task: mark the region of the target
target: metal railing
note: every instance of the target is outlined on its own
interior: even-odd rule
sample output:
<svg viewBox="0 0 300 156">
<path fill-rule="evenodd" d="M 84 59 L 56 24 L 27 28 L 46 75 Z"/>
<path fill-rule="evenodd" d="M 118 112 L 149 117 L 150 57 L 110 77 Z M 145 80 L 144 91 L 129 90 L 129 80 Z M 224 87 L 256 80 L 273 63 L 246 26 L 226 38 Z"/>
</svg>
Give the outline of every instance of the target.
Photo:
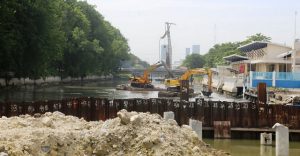
<svg viewBox="0 0 300 156">
<path fill-rule="evenodd" d="M 276 72 L 276 80 L 300 80 L 300 73 L 292 72 Z"/>
<path fill-rule="evenodd" d="M 271 80 L 273 76 L 273 72 L 253 72 L 253 79 L 260 79 Z"/>
</svg>

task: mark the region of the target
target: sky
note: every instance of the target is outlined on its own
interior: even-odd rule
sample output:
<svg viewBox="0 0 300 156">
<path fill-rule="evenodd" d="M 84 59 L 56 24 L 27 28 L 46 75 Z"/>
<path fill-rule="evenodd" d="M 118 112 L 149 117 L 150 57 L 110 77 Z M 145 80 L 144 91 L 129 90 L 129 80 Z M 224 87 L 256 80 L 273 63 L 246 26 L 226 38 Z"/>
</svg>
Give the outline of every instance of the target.
<svg viewBox="0 0 300 156">
<path fill-rule="evenodd" d="M 284 44 L 292 47 L 295 31 L 295 16 L 297 22 L 296 37 L 300 37 L 300 0 L 87 0 L 88 3 L 96 6 L 96 8 L 114 27 L 118 28 L 128 41 L 132 53 L 136 55 L 140 58 L 152 64 L 159 60 L 159 39 L 164 33 L 164 23 L 168 21 L 177 24 L 171 27 L 171 34 L 173 53 L 173 61 L 177 61 L 185 58 L 185 48 L 190 48 L 195 44 L 200 44 L 200 54 L 205 54 L 215 43 L 219 43 L 242 41 L 248 36 L 258 33 L 261 33 L 272 38 L 272 42 Z M 161 44 L 167 43 L 167 40 L 162 40 Z M 297 10 L 297 16 L 294 15 Z"/>
</svg>

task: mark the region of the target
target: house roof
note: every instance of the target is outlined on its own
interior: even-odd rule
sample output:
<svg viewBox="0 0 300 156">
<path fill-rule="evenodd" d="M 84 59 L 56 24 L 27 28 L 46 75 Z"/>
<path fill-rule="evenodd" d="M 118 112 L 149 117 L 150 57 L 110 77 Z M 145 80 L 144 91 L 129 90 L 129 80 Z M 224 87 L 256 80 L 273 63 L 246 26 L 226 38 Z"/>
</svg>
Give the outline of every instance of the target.
<svg viewBox="0 0 300 156">
<path fill-rule="evenodd" d="M 252 42 L 250 43 L 239 47 L 238 49 L 242 51 L 243 52 L 250 52 L 250 51 L 264 48 L 268 46 L 268 44 L 276 45 L 277 46 L 289 48 L 291 49 L 291 47 L 281 44 L 271 42 L 259 41 L 254 41 L 256 42 Z"/>
<path fill-rule="evenodd" d="M 223 57 L 223 59 L 225 59 L 227 61 L 231 62 L 235 62 L 244 60 L 248 60 L 248 58 L 246 57 L 235 54 L 234 54 L 232 55 L 231 55 Z"/>
</svg>

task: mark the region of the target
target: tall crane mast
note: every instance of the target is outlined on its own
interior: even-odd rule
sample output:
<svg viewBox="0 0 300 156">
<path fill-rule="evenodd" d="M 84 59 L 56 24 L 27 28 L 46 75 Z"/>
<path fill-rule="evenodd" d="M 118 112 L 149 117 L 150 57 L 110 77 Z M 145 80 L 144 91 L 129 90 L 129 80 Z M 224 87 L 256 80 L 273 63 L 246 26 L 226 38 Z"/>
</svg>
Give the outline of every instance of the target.
<svg viewBox="0 0 300 156">
<path fill-rule="evenodd" d="M 163 39 L 167 36 L 168 44 L 168 49 L 166 53 L 166 64 L 169 69 L 173 68 L 172 67 L 172 47 L 171 42 L 170 29 L 171 25 L 175 25 L 175 23 L 166 22 L 165 25 L 165 32 L 163 36 L 160 38 Z"/>
</svg>

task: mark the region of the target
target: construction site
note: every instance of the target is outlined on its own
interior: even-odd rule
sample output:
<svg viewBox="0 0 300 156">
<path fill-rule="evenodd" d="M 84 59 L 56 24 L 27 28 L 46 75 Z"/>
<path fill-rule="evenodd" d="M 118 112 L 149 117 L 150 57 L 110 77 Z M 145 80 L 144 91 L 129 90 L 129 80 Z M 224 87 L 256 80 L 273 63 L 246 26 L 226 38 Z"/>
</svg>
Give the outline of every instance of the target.
<svg viewBox="0 0 300 156">
<path fill-rule="evenodd" d="M 119 92 L 154 92 L 158 94 L 151 98 L 133 98 L 136 94 L 127 98 L 119 98 L 111 95 L 106 98 L 92 97 L 78 97 L 74 96 L 57 100 L 17 101 L 6 101 L 0 103 L 1 128 L 0 151 L 2 155 L 45 155 L 230 155 L 229 152 L 214 149 L 202 141 L 202 138 L 225 139 L 260 139 L 262 145 L 272 145 L 272 137 L 278 138 L 274 125 L 279 124 L 287 129 L 288 141 L 300 141 L 300 107 L 298 103 L 298 96 L 289 95 L 287 91 L 281 92 L 270 89 L 266 81 L 251 83 L 257 87 L 248 87 L 244 75 L 250 75 L 235 69 L 236 64 L 232 63 L 229 67 L 207 68 L 198 68 L 176 71 L 172 70 L 171 59 L 172 52 L 170 33 L 170 27 L 173 23 L 167 23 L 165 33 L 161 38 L 167 38 L 169 44 L 166 63 L 162 59 L 145 70 L 134 74 L 129 80 L 129 84 L 120 84 L 114 89 Z M 248 58 L 234 55 L 223 58 L 241 64 L 243 71 L 249 71 L 245 69 L 244 61 Z M 156 70 L 161 70 L 155 75 L 161 78 L 160 83 L 152 83 Z M 192 81 L 194 75 L 199 80 Z M 35 137 L 29 137 L 32 133 Z M 222 93 L 224 97 L 220 98 Z"/>
<path fill-rule="evenodd" d="M 105 8 L 115 2 L 101 2 L 105 16 L 100 14 L 97 1 L 62 0 L 50 1 L 33 1 L 25 0 L 21 2 L 13 0 L 0 3 L 0 8 L 4 9 L 0 24 L 0 29 L 3 35 L 0 42 L 0 156 L 155 156 L 218 156 L 237 155 L 250 156 L 254 155 L 265 156 L 298 156 L 300 152 L 300 41 L 297 37 L 297 14 L 295 10 L 294 35 L 292 41 L 288 39 L 289 44 L 273 42 L 271 38 L 260 33 L 249 36 L 244 40 L 235 41 L 243 33 L 235 34 L 242 26 L 235 27 L 232 23 L 238 24 L 245 23 L 250 28 L 253 23 L 252 19 L 243 15 L 242 22 L 231 21 L 226 27 L 227 17 L 217 32 L 216 21 L 224 21 L 214 16 L 224 7 L 233 13 L 236 21 L 238 6 L 226 8 L 227 3 L 221 6 L 209 4 L 202 14 L 199 8 L 207 2 L 171 2 L 178 4 L 171 9 L 169 2 L 159 2 L 164 5 L 153 6 L 148 2 L 149 8 L 132 1 L 130 6 L 122 2 L 110 9 Z M 174 9 L 184 15 L 173 19 Z M 185 50 L 185 58 L 183 59 L 178 47 Z M 163 10 L 169 17 L 157 16 Z M 157 38 L 159 49 L 153 48 L 156 43 L 153 35 Z M 137 12 L 127 11 L 127 7 L 133 9 L 139 8 Z M 130 37 L 124 37 L 118 26 Z M 204 47 L 206 53 L 200 52 L 200 44 Z M 214 25 L 212 32 L 208 32 L 208 26 Z M 119 20 L 110 22 L 107 17 Z M 154 12 L 144 14 L 148 9 Z M 171 18 L 174 22 L 167 21 L 161 22 Z M 193 13 L 186 16 L 187 11 Z M 128 14 L 123 19 L 122 14 Z M 257 15 L 254 20 L 260 20 Z M 121 26 L 125 20 L 126 26 Z"/>
</svg>

